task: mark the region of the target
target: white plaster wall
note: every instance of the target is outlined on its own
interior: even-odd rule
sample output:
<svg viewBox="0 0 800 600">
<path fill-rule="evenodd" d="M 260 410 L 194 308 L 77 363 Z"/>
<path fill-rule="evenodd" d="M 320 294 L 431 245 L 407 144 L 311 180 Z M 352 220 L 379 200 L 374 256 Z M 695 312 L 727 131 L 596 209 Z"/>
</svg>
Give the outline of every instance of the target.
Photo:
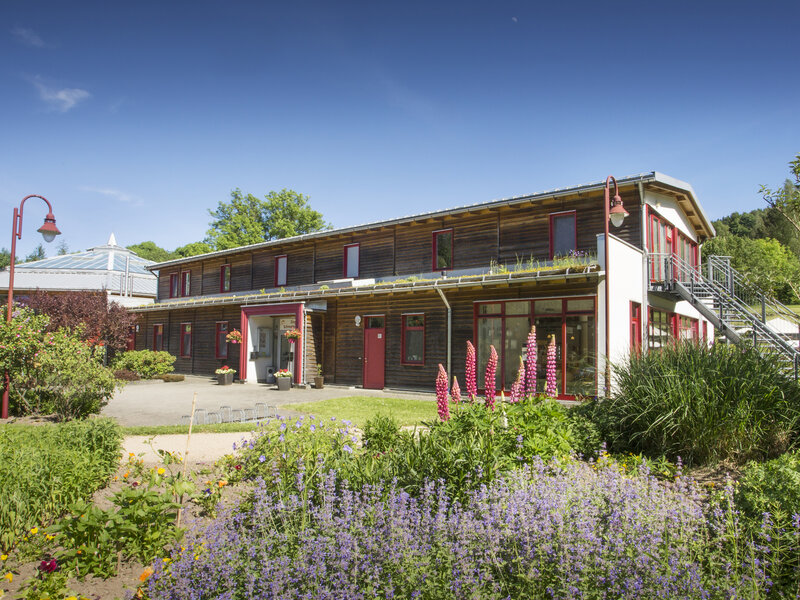
<svg viewBox="0 0 800 600">
<path fill-rule="evenodd" d="M 609 238 L 609 256 L 610 272 L 606 269 L 604 235 L 597 235 L 597 243 L 599 262 L 607 274 L 598 287 L 598 309 L 597 320 L 598 392 L 603 393 L 605 386 L 604 376 L 605 372 L 606 331 L 605 314 L 605 283 L 610 280 L 610 296 L 609 326 L 610 358 L 612 362 L 624 360 L 630 351 L 630 302 L 637 302 L 641 304 L 644 312 L 646 305 L 644 295 L 644 286 L 643 251 L 612 235 Z"/>
<path fill-rule="evenodd" d="M 662 216 L 676 227 L 691 240 L 697 242 L 697 237 L 694 229 L 679 206 L 675 198 L 667 195 L 651 191 L 645 191 L 645 203 L 653 208 Z"/>
</svg>

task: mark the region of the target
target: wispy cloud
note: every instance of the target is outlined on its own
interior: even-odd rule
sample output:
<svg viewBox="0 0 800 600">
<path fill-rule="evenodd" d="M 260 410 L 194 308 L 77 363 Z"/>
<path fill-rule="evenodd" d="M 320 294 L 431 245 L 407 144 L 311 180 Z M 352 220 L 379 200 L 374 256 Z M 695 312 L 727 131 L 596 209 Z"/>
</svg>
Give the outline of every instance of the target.
<svg viewBox="0 0 800 600">
<path fill-rule="evenodd" d="M 86 186 L 78 188 L 82 191 L 99 194 L 120 204 L 127 204 L 131 206 L 142 206 L 144 203 L 141 197 L 118 190 L 110 188 L 101 188 Z"/>
<path fill-rule="evenodd" d="M 64 113 L 72 109 L 79 103 L 91 97 L 91 95 L 88 91 L 78 88 L 57 88 L 51 87 L 42 82 L 40 78 L 34 78 L 30 80 L 37 89 L 42 100 L 49 105 L 51 109 Z"/>
<path fill-rule="evenodd" d="M 11 30 L 11 32 L 14 37 L 18 42 L 28 46 L 42 48 L 46 46 L 44 40 L 34 31 L 28 28 L 18 26 Z"/>
</svg>

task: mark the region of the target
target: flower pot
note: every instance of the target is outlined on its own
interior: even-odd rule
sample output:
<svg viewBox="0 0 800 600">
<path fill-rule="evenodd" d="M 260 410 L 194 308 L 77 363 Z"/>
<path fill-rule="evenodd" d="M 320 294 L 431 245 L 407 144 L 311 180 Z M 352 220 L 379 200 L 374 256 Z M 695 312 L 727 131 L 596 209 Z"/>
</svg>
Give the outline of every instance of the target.
<svg viewBox="0 0 800 600">
<path fill-rule="evenodd" d="M 226 373 L 224 374 L 217 374 L 218 385 L 230 385 L 233 383 L 233 379 L 234 373 Z"/>
<path fill-rule="evenodd" d="M 277 386 L 279 391 L 287 391 L 291 389 L 291 377 L 276 377 Z"/>
<path fill-rule="evenodd" d="M 322 376 L 315 376 L 314 379 L 314 385 L 316 389 L 322 389 L 324 386 L 324 377 Z"/>
</svg>

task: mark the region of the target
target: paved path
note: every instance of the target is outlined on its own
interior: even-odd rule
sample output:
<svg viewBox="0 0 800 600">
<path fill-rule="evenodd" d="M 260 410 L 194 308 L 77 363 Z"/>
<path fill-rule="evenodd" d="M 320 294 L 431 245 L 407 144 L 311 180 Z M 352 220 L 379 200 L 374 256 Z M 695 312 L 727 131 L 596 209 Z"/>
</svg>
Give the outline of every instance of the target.
<svg viewBox="0 0 800 600">
<path fill-rule="evenodd" d="M 208 377 L 187 376 L 183 382 L 136 382 L 125 385 L 102 410 L 102 415 L 114 417 L 122 426 L 181 425 L 183 415 L 190 415 L 193 395 L 197 393 L 197 409 L 204 409 L 209 412 L 218 410 L 220 406 L 227 405 L 233 410 L 244 409 L 254 409 L 257 402 L 276 407 L 279 414 L 289 416 L 295 414 L 290 410 L 281 408 L 287 404 L 318 401 L 333 398 L 353 396 L 369 396 L 435 400 L 435 394 L 387 390 L 366 390 L 359 388 L 326 385 L 323 389 L 293 389 L 287 392 L 279 392 L 274 385 L 260 384 L 236 384 L 225 386 L 217 385 L 216 380 Z"/>
<path fill-rule="evenodd" d="M 191 462 L 213 462 L 225 455 L 232 453 L 234 443 L 238 444 L 243 440 L 250 440 L 253 433 L 247 432 L 239 433 L 193 433 L 187 456 L 186 451 L 187 435 L 129 436 L 125 437 L 123 444 L 123 462 L 129 453 L 133 453 L 138 456 L 142 454 L 142 459 L 149 464 L 156 464 L 162 461 L 157 451 L 160 449 L 179 454 L 185 457 Z"/>
</svg>

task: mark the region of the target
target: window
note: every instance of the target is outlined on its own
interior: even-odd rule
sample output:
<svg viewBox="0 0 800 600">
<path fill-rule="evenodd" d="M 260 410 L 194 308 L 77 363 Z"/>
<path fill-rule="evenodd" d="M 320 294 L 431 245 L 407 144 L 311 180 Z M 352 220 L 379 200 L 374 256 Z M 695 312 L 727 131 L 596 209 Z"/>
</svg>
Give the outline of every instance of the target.
<svg viewBox="0 0 800 600">
<path fill-rule="evenodd" d="M 169 297 L 172 298 L 180 296 L 180 281 L 179 274 L 175 273 L 170 275 L 170 288 Z"/>
<path fill-rule="evenodd" d="M 424 314 L 404 314 L 402 317 L 402 335 L 401 339 L 402 347 L 401 352 L 403 364 L 418 365 L 424 364 L 424 340 L 425 336 L 424 323 Z"/>
<path fill-rule="evenodd" d="M 286 285 L 287 279 L 287 256 L 285 255 L 275 257 L 275 287 L 282 286 Z"/>
<path fill-rule="evenodd" d="M 651 350 L 657 350 L 666 346 L 671 338 L 673 333 L 672 320 L 672 314 L 668 312 L 662 311 L 654 308 L 650 308 L 648 331 L 648 348 Z"/>
<path fill-rule="evenodd" d="M 453 269 L 453 229 L 447 230 L 437 231 L 433 233 L 433 261 L 432 270 L 435 271 Z"/>
<path fill-rule="evenodd" d="M 153 344 L 152 349 L 157 352 L 163 350 L 163 324 L 154 324 L 153 329 Z"/>
<path fill-rule="evenodd" d="M 642 331 L 641 326 L 641 303 L 631 302 L 630 305 L 630 335 L 631 333 L 630 346 L 631 352 L 637 354 L 641 354 L 641 335 Z"/>
<path fill-rule="evenodd" d="M 357 243 L 344 246 L 343 269 L 343 276 L 347 278 L 359 278 L 359 263 L 360 245 Z"/>
<path fill-rule="evenodd" d="M 191 291 L 191 271 L 181 271 L 181 296 L 189 296 Z"/>
<path fill-rule="evenodd" d="M 180 327 L 180 357 L 191 357 L 192 345 L 192 323 L 182 323 Z"/>
<path fill-rule="evenodd" d="M 220 292 L 229 292 L 231 289 L 231 264 L 225 264 L 220 267 Z"/>
<path fill-rule="evenodd" d="M 575 211 L 550 214 L 550 252 L 551 258 L 561 256 L 565 256 L 577 249 L 577 238 L 576 215 Z"/>
<path fill-rule="evenodd" d="M 215 337 L 216 341 L 215 348 L 215 355 L 217 359 L 228 359 L 228 343 L 226 337 L 228 333 L 228 322 L 216 322 L 216 332 Z"/>
<path fill-rule="evenodd" d="M 678 339 L 682 340 L 699 341 L 699 320 L 680 315 L 676 315 L 676 324 L 678 327 Z"/>
</svg>

